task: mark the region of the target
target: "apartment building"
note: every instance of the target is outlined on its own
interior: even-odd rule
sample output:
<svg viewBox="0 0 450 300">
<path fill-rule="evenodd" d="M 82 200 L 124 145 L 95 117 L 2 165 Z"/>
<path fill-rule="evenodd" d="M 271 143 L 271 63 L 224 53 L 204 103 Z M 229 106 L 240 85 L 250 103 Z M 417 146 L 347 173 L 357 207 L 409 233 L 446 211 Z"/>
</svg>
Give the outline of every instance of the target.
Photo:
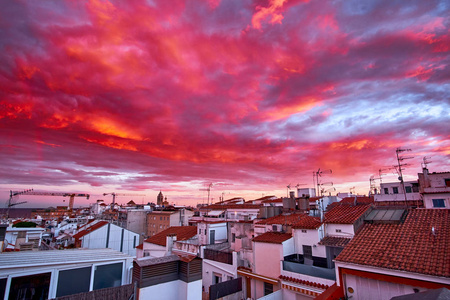
<svg viewBox="0 0 450 300">
<path fill-rule="evenodd" d="M 152 236 L 161 232 L 173 226 L 187 226 L 189 218 L 193 216 L 194 213 L 192 211 L 184 209 L 169 211 L 153 211 L 148 213 L 146 219 L 147 226 L 146 235 L 148 236 Z"/>
</svg>

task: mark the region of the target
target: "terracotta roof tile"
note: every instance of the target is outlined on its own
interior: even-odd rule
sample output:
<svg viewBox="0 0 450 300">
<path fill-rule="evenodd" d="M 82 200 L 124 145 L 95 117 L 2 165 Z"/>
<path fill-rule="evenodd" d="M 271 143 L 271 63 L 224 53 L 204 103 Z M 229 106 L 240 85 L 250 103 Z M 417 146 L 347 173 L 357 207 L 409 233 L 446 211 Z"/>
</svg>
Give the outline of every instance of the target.
<svg viewBox="0 0 450 300">
<path fill-rule="evenodd" d="M 356 204 L 369 204 L 374 203 L 374 197 L 372 196 L 366 197 L 368 196 L 356 196 Z M 355 202 L 355 196 L 351 197 L 346 197 L 342 199 L 339 203 L 344 204 L 354 204 Z"/>
<path fill-rule="evenodd" d="M 254 242 L 268 243 L 281 244 L 285 241 L 293 237 L 292 236 L 292 235 L 287 233 L 271 232 L 267 232 L 254 238 L 253 239 Z"/>
<path fill-rule="evenodd" d="M 328 237 L 324 237 L 318 244 L 327 246 L 340 247 L 345 247 L 351 240 L 351 238 L 326 236 Z"/>
<path fill-rule="evenodd" d="M 304 280 L 291 277 L 283 275 L 281 275 L 278 277 L 282 280 L 293 282 L 299 284 L 306 285 L 322 289 L 326 289 L 330 287 L 327 285 L 311 281 Z"/>
<path fill-rule="evenodd" d="M 288 215 L 279 215 L 262 220 L 256 223 L 258 225 L 273 225 L 278 224 L 282 225 L 284 224 L 288 225 L 292 225 L 300 220 L 301 218 L 307 216 L 304 214 L 290 214 Z"/>
<path fill-rule="evenodd" d="M 169 235 L 173 235 L 173 234 L 177 235 L 177 241 L 186 240 L 187 240 L 193 237 L 197 234 L 197 227 L 195 226 L 172 226 L 167 229 L 148 238 L 147 238 L 144 242 L 155 244 L 163 246 L 166 246 L 166 237 Z"/>
<path fill-rule="evenodd" d="M 334 207 L 325 213 L 325 219 L 324 223 L 347 224 L 352 224 L 364 214 L 371 206 L 371 204 L 363 205 L 349 205 L 341 204 L 341 205 Z"/>
<path fill-rule="evenodd" d="M 304 216 L 292 226 L 295 229 L 316 229 L 320 227 L 322 223 L 320 222 L 320 218 L 316 217 L 308 216 L 310 215 L 306 215 Z"/>
<path fill-rule="evenodd" d="M 450 277 L 450 209 L 416 209 L 410 211 L 404 222 L 399 224 L 365 224 L 361 230 L 344 249 L 336 259 L 337 261 L 377 267 L 444 277 Z"/>
<path fill-rule="evenodd" d="M 283 201 L 283 199 L 282 198 L 279 198 L 275 199 L 271 199 L 263 200 L 262 203 L 282 203 Z"/>
</svg>

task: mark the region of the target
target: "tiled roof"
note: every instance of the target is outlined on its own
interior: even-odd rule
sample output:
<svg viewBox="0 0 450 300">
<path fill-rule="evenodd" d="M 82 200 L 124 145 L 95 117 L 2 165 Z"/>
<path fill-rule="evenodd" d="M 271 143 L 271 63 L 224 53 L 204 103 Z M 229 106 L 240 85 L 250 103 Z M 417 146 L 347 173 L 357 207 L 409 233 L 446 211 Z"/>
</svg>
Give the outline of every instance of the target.
<svg viewBox="0 0 450 300">
<path fill-rule="evenodd" d="M 365 224 L 361 230 L 344 249 L 336 259 L 337 261 L 403 271 L 450 278 L 450 209 L 416 209 L 410 211 L 404 222 L 400 224 Z"/>
<path fill-rule="evenodd" d="M 298 229 L 315 229 L 321 226 L 320 218 L 311 216 L 305 215 L 298 221 L 294 224 L 293 223 L 293 228 Z"/>
<path fill-rule="evenodd" d="M 181 261 L 185 262 L 189 262 L 195 259 L 198 256 L 191 254 L 179 251 L 173 250 L 172 253 L 178 256 Z"/>
<path fill-rule="evenodd" d="M 271 232 L 267 232 L 254 238 L 253 239 L 254 242 L 268 243 L 281 244 L 285 241 L 293 237 L 292 236 L 292 235 L 287 233 Z"/>
<path fill-rule="evenodd" d="M 98 221 L 98 222 L 77 233 L 73 236 L 73 238 L 78 239 L 100 228 L 104 226 L 110 222 L 104 221 Z"/>
<path fill-rule="evenodd" d="M 256 223 L 258 225 L 271 225 L 278 224 L 282 225 L 284 224 L 288 225 L 292 225 L 297 222 L 303 217 L 307 215 L 303 214 L 291 214 L 289 215 L 279 215 L 262 220 Z"/>
<path fill-rule="evenodd" d="M 200 210 L 219 209 L 258 209 L 262 206 L 259 204 L 247 204 L 243 203 L 245 204 L 223 204 L 225 205 L 218 204 L 214 204 L 203 207 L 200 208 Z"/>
<path fill-rule="evenodd" d="M 282 280 L 293 282 L 299 284 L 307 285 L 310 286 L 322 289 L 326 289 L 330 287 L 327 285 L 315 282 L 311 282 L 306 280 L 303 280 L 287 276 L 281 275 L 278 277 Z"/>
<path fill-rule="evenodd" d="M 265 196 L 261 198 L 256 199 L 247 201 L 247 202 L 258 201 L 269 200 L 277 196 L 272 195 L 270 196 Z"/>
<path fill-rule="evenodd" d="M 351 238 L 326 236 L 328 237 L 324 237 L 318 244 L 326 246 L 341 247 L 345 247 L 351 240 Z"/>
<path fill-rule="evenodd" d="M 356 196 L 356 204 L 369 204 L 374 203 L 374 197 L 372 196 L 369 197 L 365 196 Z M 342 199 L 339 203 L 344 204 L 354 204 L 355 202 L 355 196 L 351 197 L 346 197 Z"/>
<path fill-rule="evenodd" d="M 346 224 L 352 224 L 364 214 L 371 206 L 370 204 L 364 205 L 349 205 L 341 204 L 341 205 L 334 207 L 325 213 L 325 223 Z"/>
<path fill-rule="evenodd" d="M 174 233 L 177 237 L 176 240 L 179 241 L 183 240 L 187 240 L 193 237 L 197 234 L 197 227 L 195 226 L 172 226 L 167 229 L 148 238 L 143 242 L 145 242 L 155 244 L 162 246 L 166 246 L 166 237 L 169 235 L 174 235 Z"/>
<path fill-rule="evenodd" d="M 282 198 L 279 198 L 275 199 L 271 199 L 263 200 L 262 203 L 282 203 L 283 201 L 283 199 Z"/>
</svg>

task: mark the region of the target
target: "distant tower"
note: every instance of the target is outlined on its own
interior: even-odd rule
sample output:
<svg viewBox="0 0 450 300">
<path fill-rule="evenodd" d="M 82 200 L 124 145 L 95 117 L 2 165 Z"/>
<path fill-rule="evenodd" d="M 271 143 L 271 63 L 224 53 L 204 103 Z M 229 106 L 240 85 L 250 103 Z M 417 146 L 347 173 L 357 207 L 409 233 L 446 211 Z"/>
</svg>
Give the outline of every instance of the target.
<svg viewBox="0 0 450 300">
<path fill-rule="evenodd" d="M 157 197 L 157 204 L 158 206 L 162 206 L 163 205 L 164 197 L 161 191 L 160 192 Z"/>
</svg>

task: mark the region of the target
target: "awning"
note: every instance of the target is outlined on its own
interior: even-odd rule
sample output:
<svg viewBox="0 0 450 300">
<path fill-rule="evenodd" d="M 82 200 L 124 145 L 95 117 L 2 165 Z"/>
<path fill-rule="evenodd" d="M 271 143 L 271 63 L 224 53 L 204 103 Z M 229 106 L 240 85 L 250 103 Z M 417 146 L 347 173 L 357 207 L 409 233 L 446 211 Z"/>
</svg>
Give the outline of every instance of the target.
<svg viewBox="0 0 450 300">
<path fill-rule="evenodd" d="M 224 210 L 219 210 L 221 211 L 211 211 L 207 213 L 207 216 L 218 216 L 224 213 Z"/>
<path fill-rule="evenodd" d="M 243 276 L 266 282 L 271 284 L 276 285 L 278 284 L 278 280 L 274 278 L 272 278 L 265 276 L 253 273 L 250 271 L 240 269 L 242 270 L 237 269 L 237 274 Z"/>
</svg>

